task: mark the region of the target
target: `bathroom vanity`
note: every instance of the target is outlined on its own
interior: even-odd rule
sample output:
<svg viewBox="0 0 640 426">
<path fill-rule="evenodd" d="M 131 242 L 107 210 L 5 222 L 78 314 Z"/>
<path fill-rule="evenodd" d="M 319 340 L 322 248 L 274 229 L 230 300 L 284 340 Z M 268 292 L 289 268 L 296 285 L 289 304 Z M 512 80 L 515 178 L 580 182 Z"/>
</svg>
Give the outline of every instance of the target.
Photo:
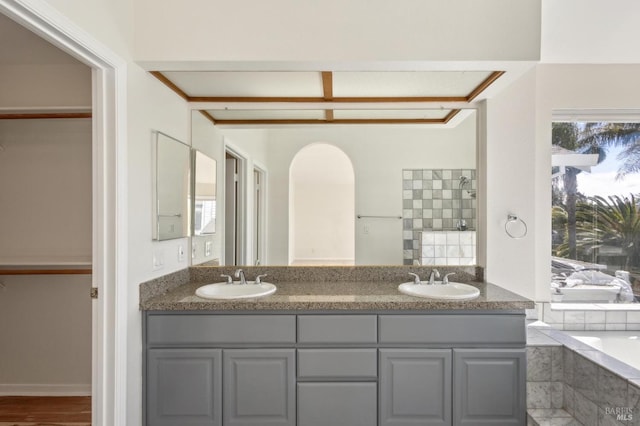
<svg viewBox="0 0 640 426">
<path fill-rule="evenodd" d="M 188 425 L 242 426 L 247 425 L 325 426 L 480 425 L 526 425 L 525 309 L 534 303 L 491 284 L 477 283 L 482 293 L 477 299 L 458 302 L 424 299 L 398 294 L 398 281 L 362 282 L 351 281 L 279 282 L 276 294 L 260 299 L 244 301 L 219 301 L 200 299 L 192 294 L 206 280 L 194 273 L 187 282 L 157 296 L 140 298 L 143 311 L 145 425 Z"/>
</svg>

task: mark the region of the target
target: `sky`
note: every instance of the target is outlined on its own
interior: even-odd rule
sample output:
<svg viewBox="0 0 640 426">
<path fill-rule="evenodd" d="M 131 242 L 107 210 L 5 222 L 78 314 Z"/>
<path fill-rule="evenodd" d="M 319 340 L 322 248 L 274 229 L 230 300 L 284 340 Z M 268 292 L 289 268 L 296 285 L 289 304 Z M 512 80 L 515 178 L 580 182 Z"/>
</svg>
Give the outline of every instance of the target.
<svg viewBox="0 0 640 426">
<path fill-rule="evenodd" d="M 579 192 L 587 196 L 599 195 L 605 197 L 612 195 L 616 195 L 627 196 L 631 193 L 636 194 L 640 193 L 640 173 L 628 174 L 623 180 L 616 180 L 617 171 L 621 161 L 618 160 L 618 154 L 622 151 L 622 147 L 613 147 L 607 151 L 607 157 L 603 162 L 596 166 L 592 167 L 591 173 L 585 172 L 578 174 L 577 179 Z"/>
</svg>

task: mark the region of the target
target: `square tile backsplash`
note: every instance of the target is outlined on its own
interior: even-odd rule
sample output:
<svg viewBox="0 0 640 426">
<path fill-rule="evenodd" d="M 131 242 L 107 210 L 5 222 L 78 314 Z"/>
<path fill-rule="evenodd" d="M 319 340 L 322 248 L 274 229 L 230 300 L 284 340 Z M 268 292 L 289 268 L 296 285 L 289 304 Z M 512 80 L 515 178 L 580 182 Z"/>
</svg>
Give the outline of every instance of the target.
<svg viewBox="0 0 640 426">
<path fill-rule="evenodd" d="M 475 198 L 476 184 L 476 171 L 472 169 L 403 169 L 403 263 L 409 266 L 420 259 L 420 243 L 421 233 L 426 230 L 454 230 L 461 215 L 466 221 L 469 230 L 476 230 L 476 202 Z M 460 180 L 463 175 L 470 179 L 470 184 L 465 185 L 464 189 L 460 190 Z"/>
</svg>

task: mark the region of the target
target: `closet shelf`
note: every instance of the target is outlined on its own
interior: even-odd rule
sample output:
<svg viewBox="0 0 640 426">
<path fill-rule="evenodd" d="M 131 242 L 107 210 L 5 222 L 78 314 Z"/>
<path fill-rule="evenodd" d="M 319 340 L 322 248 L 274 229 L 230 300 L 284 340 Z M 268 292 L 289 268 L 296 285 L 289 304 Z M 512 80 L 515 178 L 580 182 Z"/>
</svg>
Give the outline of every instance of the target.
<svg viewBox="0 0 640 426">
<path fill-rule="evenodd" d="M 0 257 L 0 275 L 92 275 L 92 269 L 91 259 L 86 257 L 40 257 L 18 258 L 6 258 Z"/>
</svg>

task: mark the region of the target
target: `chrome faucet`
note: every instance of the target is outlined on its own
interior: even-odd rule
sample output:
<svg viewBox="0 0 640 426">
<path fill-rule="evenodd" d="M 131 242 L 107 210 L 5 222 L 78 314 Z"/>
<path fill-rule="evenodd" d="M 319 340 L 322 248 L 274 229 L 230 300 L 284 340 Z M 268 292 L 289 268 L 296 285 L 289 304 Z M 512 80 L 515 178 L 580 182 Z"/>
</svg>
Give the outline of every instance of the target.
<svg viewBox="0 0 640 426">
<path fill-rule="evenodd" d="M 243 270 L 241 269 L 237 269 L 235 272 L 235 277 L 240 279 L 240 283 L 238 284 L 247 284 L 245 274 Z"/>
<path fill-rule="evenodd" d="M 438 278 L 440 278 L 440 274 L 438 270 L 437 269 L 433 269 L 430 274 L 429 277 L 428 284 L 432 285 L 435 283 L 435 279 Z"/>
<path fill-rule="evenodd" d="M 414 277 L 413 280 L 414 284 L 418 285 L 422 283 L 420 278 L 418 274 L 412 273 L 410 273 L 408 274 Z"/>
<path fill-rule="evenodd" d="M 442 280 L 442 284 L 447 285 L 445 284 L 449 284 L 449 276 L 457 274 L 454 272 L 445 274 Z"/>
</svg>

